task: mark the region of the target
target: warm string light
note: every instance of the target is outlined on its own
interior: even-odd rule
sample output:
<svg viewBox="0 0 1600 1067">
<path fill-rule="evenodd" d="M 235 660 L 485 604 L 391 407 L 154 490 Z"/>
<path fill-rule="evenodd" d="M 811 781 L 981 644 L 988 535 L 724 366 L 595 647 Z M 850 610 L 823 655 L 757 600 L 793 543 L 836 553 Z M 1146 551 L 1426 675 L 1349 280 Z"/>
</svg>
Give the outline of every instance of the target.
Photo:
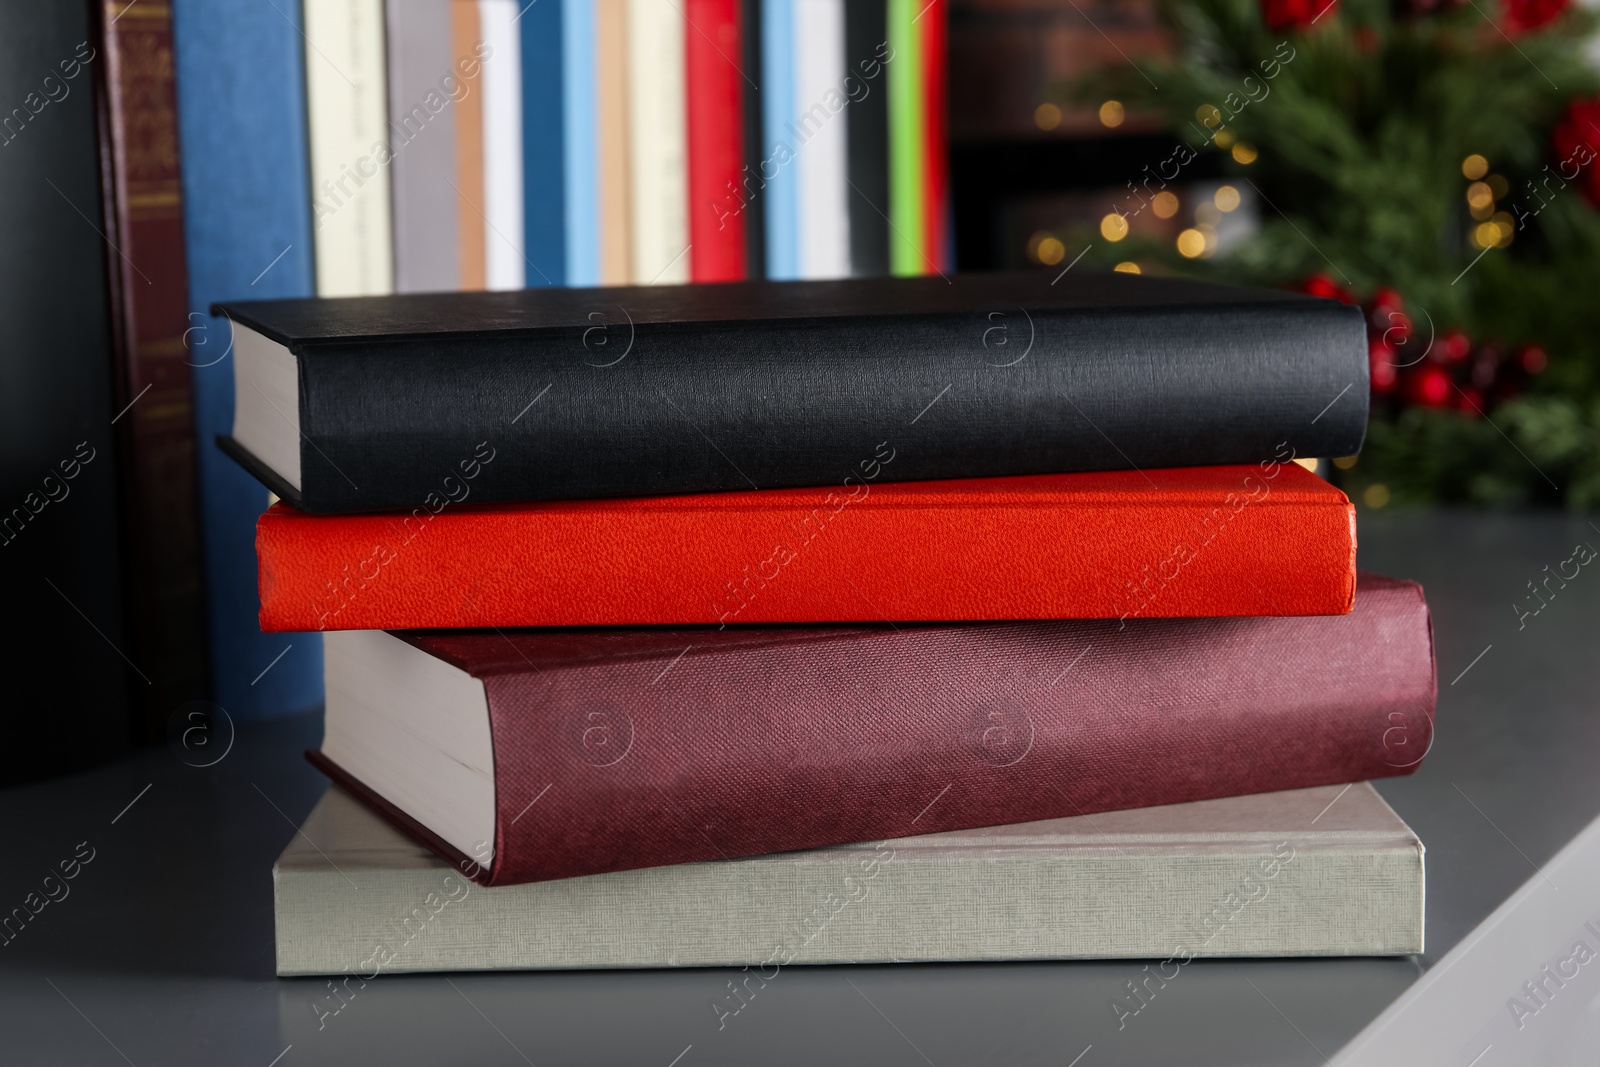
<svg viewBox="0 0 1600 1067">
<path fill-rule="evenodd" d="M 1064 258 L 1065 246 L 1057 237 L 1046 231 L 1037 231 L 1030 237 L 1027 249 L 1028 258 L 1035 262 L 1048 266 L 1057 264 Z"/>
<path fill-rule="evenodd" d="M 1125 119 L 1125 110 L 1123 105 L 1119 100 L 1111 99 L 1101 103 L 1098 113 L 1099 121 L 1108 128 L 1113 128 L 1121 126 Z"/>
<path fill-rule="evenodd" d="M 1477 223 L 1470 232 L 1471 243 L 1481 249 L 1507 247 L 1514 239 L 1515 225 L 1510 215 L 1497 209 L 1496 201 L 1505 197 L 1510 191 L 1509 181 L 1502 175 L 1489 173 L 1489 162 L 1485 156 L 1475 153 L 1466 157 L 1461 164 L 1461 172 L 1470 182 L 1465 193 L 1469 214 Z"/>
</svg>

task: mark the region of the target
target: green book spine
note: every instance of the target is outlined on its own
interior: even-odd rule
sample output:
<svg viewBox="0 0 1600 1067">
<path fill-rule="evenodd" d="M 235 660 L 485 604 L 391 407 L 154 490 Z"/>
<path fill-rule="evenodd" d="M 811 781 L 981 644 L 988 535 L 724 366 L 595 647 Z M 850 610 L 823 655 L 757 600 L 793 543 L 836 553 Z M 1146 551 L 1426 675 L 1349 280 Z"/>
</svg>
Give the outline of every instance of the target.
<svg viewBox="0 0 1600 1067">
<path fill-rule="evenodd" d="M 889 163 L 890 269 L 894 275 L 919 275 L 928 272 L 923 239 L 924 214 L 924 127 L 920 36 L 915 21 L 918 14 L 918 0 L 886 0 L 888 37 L 892 53 L 887 65 L 888 85 Z"/>
</svg>

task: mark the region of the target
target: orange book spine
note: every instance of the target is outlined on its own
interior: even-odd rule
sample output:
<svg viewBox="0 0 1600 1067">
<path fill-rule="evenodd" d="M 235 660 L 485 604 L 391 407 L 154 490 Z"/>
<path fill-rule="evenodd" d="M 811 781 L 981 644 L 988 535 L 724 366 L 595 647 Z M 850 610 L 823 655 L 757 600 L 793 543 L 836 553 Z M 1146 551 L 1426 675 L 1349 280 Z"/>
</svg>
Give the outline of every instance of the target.
<svg viewBox="0 0 1600 1067">
<path fill-rule="evenodd" d="M 484 194 L 484 159 L 481 67 L 477 58 L 483 55 L 481 28 L 477 0 L 454 0 L 450 6 L 453 51 L 467 82 L 467 91 L 456 108 L 456 181 L 460 263 L 460 287 L 464 290 L 483 290 L 487 285 L 486 219 L 483 212 Z"/>
<path fill-rule="evenodd" d="M 279 503 L 262 516 L 256 529 L 263 631 L 546 626 L 986 620 L 1342 614 L 1351 609 L 1355 583 L 1354 511 L 1343 493 L 1294 464 L 875 484 L 866 474 L 893 460 L 892 448 L 842 487 L 483 507 L 451 502 L 442 492 L 411 513 L 308 517 Z M 470 483 L 447 478 L 464 501 Z"/>
</svg>

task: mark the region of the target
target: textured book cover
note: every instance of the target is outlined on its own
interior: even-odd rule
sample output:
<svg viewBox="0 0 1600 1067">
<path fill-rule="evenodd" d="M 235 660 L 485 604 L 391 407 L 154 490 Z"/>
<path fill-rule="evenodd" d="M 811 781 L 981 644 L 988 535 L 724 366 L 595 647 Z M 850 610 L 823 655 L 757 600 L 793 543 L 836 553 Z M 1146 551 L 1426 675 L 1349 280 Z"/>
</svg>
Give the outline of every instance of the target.
<svg viewBox="0 0 1600 1067">
<path fill-rule="evenodd" d="M 213 699 L 236 718 L 258 718 L 304 711 L 322 700 L 321 640 L 310 635 L 288 640 L 259 631 L 253 525 L 268 503 L 268 492 L 211 443 L 231 430 L 236 356 L 231 322 L 208 311 L 218 300 L 308 297 L 314 290 L 312 214 L 299 4 L 279 11 L 251 0 L 173 0 L 173 14 L 189 305 L 184 342 L 192 380 L 199 466 L 199 488 Z"/>
<path fill-rule="evenodd" d="M 684 13 L 689 29 L 684 33 L 688 202 L 687 219 L 692 281 L 739 281 L 749 276 L 746 267 L 746 202 L 752 194 L 746 186 L 743 106 L 746 74 L 738 67 L 743 48 L 740 0 L 685 0 Z"/>
<path fill-rule="evenodd" d="M 1035 275 L 969 275 L 487 293 L 424 294 L 368 300 L 227 304 L 227 314 L 259 336 L 249 352 L 282 372 L 282 403 L 269 408 L 248 388 L 238 398 L 260 415 L 233 451 L 247 462 L 286 451 L 300 462 L 257 471 L 282 498 L 310 512 L 416 508 L 483 445 L 503 458 L 471 487 L 476 501 L 519 501 L 836 485 L 886 444 L 898 457 L 879 476 L 893 481 L 1259 462 L 1277 456 L 1349 455 L 1359 450 L 1368 411 L 1366 331 L 1359 309 L 1295 294 L 1126 275 L 1073 273 L 1053 287 Z"/>
<path fill-rule="evenodd" d="M 490 889 L 473 886 L 466 874 L 403 836 L 337 787 L 327 792 L 274 866 L 274 909 L 278 975 L 347 974 L 367 982 L 380 974 L 431 971 L 569 968 L 749 966 L 743 996 L 758 993 L 783 965 L 1095 958 L 1150 958 L 1159 983 L 1195 957 L 1405 955 L 1424 949 L 1424 846 L 1369 784 L 1332 786 L 918 836 L 912 821 L 884 841 Z M 726 1014 L 738 1012 L 744 997 L 724 992 Z"/>
<path fill-rule="evenodd" d="M 486 867 L 479 879 L 495 885 L 871 840 L 908 831 L 932 832 L 1378 778 L 1412 772 L 1431 744 L 1435 695 L 1431 629 L 1421 589 L 1416 584 L 1363 574 L 1354 612 L 1341 616 L 1057 622 L 846 628 L 384 634 L 370 631 L 330 635 L 326 733 L 318 764 L 446 858 L 473 857 Z M 442 662 L 461 698 L 425 698 L 425 682 Z M 449 708 L 448 759 L 418 745 L 421 732 L 438 727 Z M 408 703 L 419 725 L 402 729 Z"/>
<path fill-rule="evenodd" d="M 100 136 L 106 268 L 110 284 L 118 464 L 121 470 L 129 654 L 148 684 L 134 686 L 141 735 L 147 740 L 161 738 L 173 709 L 210 695 L 205 636 L 205 609 L 196 494 L 195 426 L 187 339 L 189 326 L 171 8 L 109 0 L 100 10 Z"/>
<path fill-rule="evenodd" d="M 473 627 L 992 620 L 1340 614 L 1349 610 L 1355 583 L 1355 510 L 1341 491 L 1294 463 L 876 485 L 869 475 L 896 460 L 892 446 L 878 452 L 841 490 L 787 490 L 530 505 L 454 505 L 445 497 L 412 512 L 318 517 L 276 504 L 257 525 L 262 629 L 268 631 Z M 498 462 L 491 449 L 448 480 L 464 494 Z"/>
</svg>

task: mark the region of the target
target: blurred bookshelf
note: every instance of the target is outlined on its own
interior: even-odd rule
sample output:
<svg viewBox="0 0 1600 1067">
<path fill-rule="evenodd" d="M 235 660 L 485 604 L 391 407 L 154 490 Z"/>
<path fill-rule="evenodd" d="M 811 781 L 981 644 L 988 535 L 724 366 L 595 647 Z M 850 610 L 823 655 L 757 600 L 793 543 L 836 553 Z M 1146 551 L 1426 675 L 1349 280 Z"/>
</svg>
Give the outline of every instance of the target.
<svg viewBox="0 0 1600 1067">
<path fill-rule="evenodd" d="M 1083 245 L 1069 246 L 1075 233 L 1093 234 L 1145 168 L 1170 156 L 1175 140 L 1160 117 L 1124 108 L 1114 100 L 1097 106 L 1068 103 L 1065 88 L 1111 66 L 1138 65 L 1142 56 L 1170 54 L 1171 41 L 1153 0 L 952 0 L 950 7 L 950 163 L 958 265 L 963 270 L 1063 268 Z M 1225 175 L 1221 154 L 1203 154 L 1185 169 L 1182 181 L 1169 186 L 1175 198 L 1131 219 L 1133 235 L 1170 241 L 1207 214 Z M 1253 202 L 1244 194 L 1223 225 L 1216 225 L 1220 245 L 1253 228 Z"/>
</svg>

